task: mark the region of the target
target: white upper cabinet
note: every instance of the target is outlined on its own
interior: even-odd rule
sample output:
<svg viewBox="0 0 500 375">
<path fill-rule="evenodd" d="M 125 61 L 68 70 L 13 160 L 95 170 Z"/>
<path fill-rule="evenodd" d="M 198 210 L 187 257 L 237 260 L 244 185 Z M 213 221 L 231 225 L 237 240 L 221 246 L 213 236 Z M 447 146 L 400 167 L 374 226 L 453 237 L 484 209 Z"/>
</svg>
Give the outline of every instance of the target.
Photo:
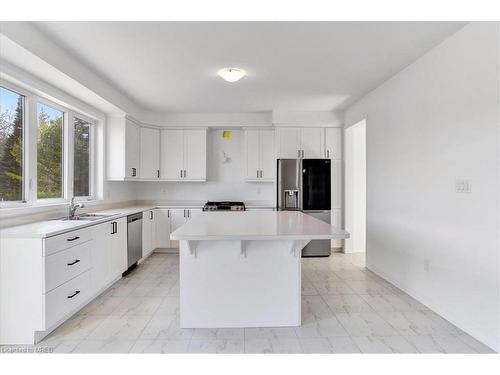
<svg viewBox="0 0 500 375">
<path fill-rule="evenodd" d="M 274 130 L 268 129 L 245 129 L 245 180 L 250 181 L 274 181 L 276 165 L 276 160 L 274 147 L 275 143 L 275 134 Z"/>
<path fill-rule="evenodd" d="M 206 145 L 207 139 L 206 130 L 184 130 L 184 179 L 191 180 L 206 180 L 206 169 L 207 155 L 206 157 L 207 150 Z"/>
<path fill-rule="evenodd" d="M 206 181 L 206 162 L 207 158 L 206 153 L 206 130 L 192 129 L 181 130 L 175 129 L 166 129 L 161 131 L 161 170 L 160 175 L 162 180 L 179 181 Z"/>
<path fill-rule="evenodd" d="M 107 117 L 107 174 L 109 180 L 130 180 L 139 179 L 140 175 L 140 161 L 141 157 L 140 152 L 140 126 L 126 117 Z"/>
<path fill-rule="evenodd" d="M 278 138 L 277 142 L 278 150 L 278 158 L 324 158 L 324 128 L 313 128 L 283 127 L 278 129 Z"/>
<path fill-rule="evenodd" d="M 342 159 L 342 152 L 341 148 L 342 140 L 342 128 L 325 128 L 325 157 L 332 159 Z"/>
<path fill-rule="evenodd" d="M 162 179 L 173 180 L 181 179 L 183 174 L 184 162 L 184 130 L 161 130 L 161 170 L 160 174 Z"/>
<path fill-rule="evenodd" d="M 324 135 L 325 131 L 324 128 L 300 128 L 300 140 L 301 158 L 324 158 Z"/>
<path fill-rule="evenodd" d="M 278 148 L 278 158 L 289 159 L 301 158 L 300 149 L 301 151 L 300 142 L 300 128 L 278 128 L 277 133 L 278 138 L 277 142 Z"/>
<path fill-rule="evenodd" d="M 160 178 L 160 131 L 157 129 L 142 127 L 140 130 L 140 179 L 156 179 Z"/>
</svg>

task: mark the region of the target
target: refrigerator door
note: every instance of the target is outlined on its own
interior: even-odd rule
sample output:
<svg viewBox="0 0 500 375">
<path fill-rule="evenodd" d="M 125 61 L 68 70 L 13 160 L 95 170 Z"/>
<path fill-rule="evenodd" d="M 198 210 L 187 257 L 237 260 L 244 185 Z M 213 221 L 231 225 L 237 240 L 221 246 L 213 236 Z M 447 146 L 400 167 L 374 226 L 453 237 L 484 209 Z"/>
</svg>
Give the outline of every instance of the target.
<svg viewBox="0 0 500 375">
<path fill-rule="evenodd" d="M 301 159 L 278 159 L 278 175 L 277 182 L 278 180 L 277 193 L 277 206 L 278 210 L 300 210 L 302 202 L 301 185 Z"/>
<path fill-rule="evenodd" d="M 331 161 L 328 159 L 304 159 L 302 162 L 302 211 L 331 211 Z"/>
<path fill-rule="evenodd" d="M 303 248 L 302 253 L 302 257 L 325 257 L 330 256 L 331 252 L 331 240 L 312 240 Z M 325 222 L 331 225 L 331 211 L 305 211 L 303 212 Z"/>
</svg>

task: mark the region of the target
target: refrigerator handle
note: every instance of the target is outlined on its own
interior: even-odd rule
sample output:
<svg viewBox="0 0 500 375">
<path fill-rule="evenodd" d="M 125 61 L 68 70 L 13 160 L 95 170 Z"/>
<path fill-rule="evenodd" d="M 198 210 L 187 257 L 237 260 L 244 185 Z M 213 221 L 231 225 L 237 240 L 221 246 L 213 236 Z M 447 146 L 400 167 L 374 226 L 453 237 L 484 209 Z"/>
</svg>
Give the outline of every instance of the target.
<svg viewBox="0 0 500 375">
<path fill-rule="evenodd" d="M 303 193 L 304 195 L 303 188 L 303 160 L 300 160 L 299 163 L 299 167 L 297 171 L 298 175 L 298 183 L 299 188 L 298 201 L 299 210 L 302 211 L 303 211 Z"/>
</svg>

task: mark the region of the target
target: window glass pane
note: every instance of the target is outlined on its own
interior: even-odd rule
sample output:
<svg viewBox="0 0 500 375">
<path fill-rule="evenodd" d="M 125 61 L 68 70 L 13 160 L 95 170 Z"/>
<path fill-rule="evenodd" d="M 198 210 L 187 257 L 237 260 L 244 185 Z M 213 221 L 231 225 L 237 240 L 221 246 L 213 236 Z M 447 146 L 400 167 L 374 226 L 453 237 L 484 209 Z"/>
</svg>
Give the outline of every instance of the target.
<svg viewBox="0 0 500 375">
<path fill-rule="evenodd" d="M 21 201 L 24 199 L 23 192 L 23 142 L 24 110 L 24 96 L 0 86 L 0 201 Z"/>
<path fill-rule="evenodd" d="M 58 198 L 62 197 L 63 156 L 63 112 L 41 103 L 37 103 L 38 130 L 37 153 L 37 195 L 38 199 L 51 198 Z"/>
<path fill-rule="evenodd" d="M 90 131 L 91 124 L 78 118 L 75 118 L 74 123 L 74 182 L 73 186 L 74 192 L 73 196 L 90 196 L 90 139 L 91 136 Z"/>
</svg>

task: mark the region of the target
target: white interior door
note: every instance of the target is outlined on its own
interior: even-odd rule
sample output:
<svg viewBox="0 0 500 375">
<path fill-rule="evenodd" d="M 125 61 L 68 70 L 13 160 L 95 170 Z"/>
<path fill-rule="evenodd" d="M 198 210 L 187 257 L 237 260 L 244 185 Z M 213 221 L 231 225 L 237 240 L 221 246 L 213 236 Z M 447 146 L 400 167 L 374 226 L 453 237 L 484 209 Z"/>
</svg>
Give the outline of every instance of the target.
<svg viewBox="0 0 500 375">
<path fill-rule="evenodd" d="M 184 139 L 183 130 L 161 130 L 161 171 L 160 173 L 161 179 L 177 180 L 181 180 L 181 172 L 184 168 Z"/>
<path fill-rule="evenodd" d="M 275 150 L 275 130 L 262 130 L 259 132 L 260 140 L 260 168 L 262 172 L 261 179 L 270 181 L 274 180 L 277 167 L 276 161 Z"/>
<path fill-rule="evenodd" d="M 185 179 L 192 180 L 206 180 L 206 130 L 184 130 L 184 161 Z"/>
<path fill-rule="evenodd" d="M 143 127 L 140 131 L 141 142 L 140 151 L 141 156 L 140 161 L 140 177 L 146 179 L 154 179 L 158 178 L 160 160 L 159 162 L 160 142 L 160 130 Z"/>
<path fill-rule="evenodd" d="M 246 161 L 245 178 L 249 180 L 255 180 L 259 178 L 258 172 L 260 167 L 259 136 L 259 130 L 245 130 L 245 155 Z"/>
<path fill-rule="evenodd" d="M 345 228 L 350 234 L 350 238 L 345 241 L 345 252 L 366 252 L 366 122 L 364 120 L 359 123 L 347 128 L 345 131 L 346 164 L 345 173 L 345 204 L 346 208 L 345 215 Z"/>
<path fill-rule="evenodd" d="M 279 154 L 279 158 L 285 158 L 294 159 L 299 157 L 300 139 L 300 128 L 278 128 L 278 140 Z"/>
<path fill-rule="evenodd" d="M 300 128 L 300 149 L 303 150 L 303 158 L 320 158 L 324 157 L 324 128 Z"/>
</svg>

